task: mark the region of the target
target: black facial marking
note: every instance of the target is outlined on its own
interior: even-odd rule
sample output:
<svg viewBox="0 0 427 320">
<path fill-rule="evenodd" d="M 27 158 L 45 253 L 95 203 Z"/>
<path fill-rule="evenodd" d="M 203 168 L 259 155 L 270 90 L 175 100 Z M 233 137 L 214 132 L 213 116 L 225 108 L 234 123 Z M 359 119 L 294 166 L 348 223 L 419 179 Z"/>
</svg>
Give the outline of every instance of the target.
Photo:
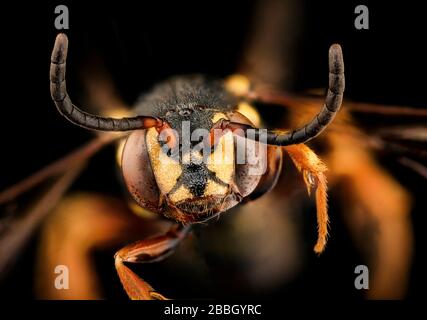
<svg viewBox="0 0 427 320">
<path fill-rule="evenodd" d="M 143 97 L 136 110 L 146 113 L 150 110 L 156 109 L 154 114 L 163 119 L 176 133 L 179 142 L 171 151 L 165 141 L 158 141 L 164 153 L 181 164 L 182 172 L 176 183 L 168 194 L 173 194 L 183 185 L 195 197 L 203 197 L 209 180 L 224 186 L 229 185 L 217 178 L 215 173 L 209 170 L 206 165 L 206 160 L 210 156 L 209 152 L 204 152 L 203 148 L 197 148 L 204 160 L 199 163 L 182 163 L 188 152 L 192 152 L 208 135 L 213 125 L 212 119 L 216 113 L 232 111 L 237 104 L 235 98 L 226 91 L 221 81 L 213 81 L 197 76 L 188 78 L 177 78 L 160 87 L 155 88 L 151 95 Z M 205 132 L 201 131 L 196 129 L 204 129 Z M 215 145 L 210 151 L 214 151 Z M 189 132 L 192 137 L 188 137 Z M 195 136 L 201 134 L 205 136 Z"/>
<path fill-rule="evenodd" d="M 208 169 L 205 163 L 192 163 L 184 164 L 182 166 L 182 172 L 175 185 L 170 192 L 172 195 L 179 187 L 183 185 L 190 191 L 193 196 L 198 197 L 203 197 L 205 192 L 206 187 L 209 180 L 211 180 L 219 184 L 224 186 L 228 186 L 228 184 L 224 182 L 217 177 L 215 173 Z"/>
<path fill-rule="evenodd" d="M 208 171 L 204 163 L 191 163 L 187 164 L 184 164 L 182 167 L 183 170 L 180 178 L 184 186 L 188 188 L 195 197 L 199 197 L 203 196 L 208 182 L 209 176 Z"/>
</svg>

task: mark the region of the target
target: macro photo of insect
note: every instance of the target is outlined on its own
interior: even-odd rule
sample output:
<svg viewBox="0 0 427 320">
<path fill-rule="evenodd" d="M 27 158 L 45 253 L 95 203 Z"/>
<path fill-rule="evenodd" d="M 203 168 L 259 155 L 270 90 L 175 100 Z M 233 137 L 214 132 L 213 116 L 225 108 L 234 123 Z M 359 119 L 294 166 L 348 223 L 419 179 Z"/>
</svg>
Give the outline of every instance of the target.
<svg viewBox="0 0 427 320">
<path fill-rule="evenodd" d="M 0 297 L 15 300 L 108 300 L 263 299 L 344 300 L 413 299 L 420 296 L 425 280 L 425 219 L 427 207 L 427 98 L 425 83 L 427 51 L 421 39 L 426 37 L 418 7 L 405 3 L 395 6 L 371 2 L 341 1 L 255 0 L 220 2 L 72 2 L 30 3 L 22 13 L 16 31 L 2 25 L 3 64 L 2 152 L 0 182 Z"/>
</svg>

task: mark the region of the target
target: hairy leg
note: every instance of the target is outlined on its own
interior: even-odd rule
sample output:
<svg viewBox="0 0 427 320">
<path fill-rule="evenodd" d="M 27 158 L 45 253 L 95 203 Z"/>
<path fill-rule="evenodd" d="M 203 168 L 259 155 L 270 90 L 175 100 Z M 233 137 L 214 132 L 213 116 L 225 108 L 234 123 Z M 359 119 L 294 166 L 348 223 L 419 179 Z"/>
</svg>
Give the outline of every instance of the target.
<svg viewBox="0 0 427 320">
<path fill-rule="evenodd" d="M 291 158 L 298 169 L 303 175 L 304 181 L 307 187 L 307 190 L 310 195 L 312 189 L 315 189 L 318 226 L 318 239 L 314 249 L 315 252 L 319 254 L 323 252 L 326 245 L 328 233 L 328 227 L 327 198 L 327 182 L 325 174 L 327 167 L 313 151 L 304 144 L 298 144 L 285 147 L 284 148 Z"/>
</svg>

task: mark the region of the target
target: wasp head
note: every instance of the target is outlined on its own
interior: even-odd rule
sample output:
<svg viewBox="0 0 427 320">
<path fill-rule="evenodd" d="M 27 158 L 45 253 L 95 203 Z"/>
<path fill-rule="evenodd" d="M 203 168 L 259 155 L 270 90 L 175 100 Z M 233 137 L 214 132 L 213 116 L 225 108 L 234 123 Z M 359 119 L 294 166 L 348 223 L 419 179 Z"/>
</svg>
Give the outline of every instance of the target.
<svg viewBox="0 0 427 320">
<path fill-rule="evenodd" d="M 244 168 L 236 162 L 236 139 L 231 131 L 215 130 L 214 125 L 222 119 L 230 119 L 226 114 L 217 110 L 198 107 L 185 107 L 166 114 L 164 121 L 166 125 L 162 128 L 154 128 L 136 131 L 129 136 L 123 151 L 122 164 L 123 175 L 129 190 L 141 206 L 160 212 L 176 220 L 186 223 L 205 221 L 225 211 L 239 203 L 245 195 L 252 191 L 258 182 L 260 176 L 251 179 L 246 177 L 248 167 Z"/>
</svg>

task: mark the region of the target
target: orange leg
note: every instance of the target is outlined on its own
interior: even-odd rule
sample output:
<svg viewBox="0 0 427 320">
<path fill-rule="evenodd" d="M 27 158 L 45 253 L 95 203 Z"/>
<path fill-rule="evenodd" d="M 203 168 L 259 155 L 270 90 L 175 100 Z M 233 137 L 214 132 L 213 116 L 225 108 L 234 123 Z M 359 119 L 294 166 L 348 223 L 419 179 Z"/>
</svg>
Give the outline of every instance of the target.
<svg viewBox="0 0 427 320">
<path fill-rule="evenodd" d="M 190 226 L 182 227 L 178 225 L 175 225 L 164 235 L 149 239 L 138 241 L 125 247 L 117 252 L 115 256 L 115 265 L 122 284 L 129 297 L 133 300 L 167 300 L 164 296 L 155 291 L 151 286 L 137 275 L 125 264 L 126 262 L 133 263 L 155 262 L 165 258 L 170 254 L 185 237 L 190 230 Z"/>
<path fill-rule="evenodd" d="M 170 223 L 151 219 L 144 219 L 132 214 L 124 201 L 96 193 L 75 193 L 67 196 L 58 204 L 45 221 L 41 230 L 37 256 L 37 265 L 35 281 L 37 298 L 44 299 L 77 299 L 81 300 L 105 298 L 93 260 L 93 251 L 100 252 L 116 248 L 121 244 L 133 241 L 139 237 L 163 233 L 170 228 Z M 54 272 L 57 265 L 66 265 L 69 271 L 69 290 L 57 290 L 54 285 L 57 276 Z"/>
<path fill-rule="evenodd" d="M 327 198 L 327 182 L 325 174 L 327 167 L 313 151 L 304 144 L 298 144 L 285 147 L 284 148 L 287 152 L 300 172 L 303 172 L 304 181 L 307 187 L 307 190 L 310 196 L 311 189 L 315 189 L 317 210 L 318 230 L 318 239 L 314 249 L 315 252 L 319 254 L 323 252 L 327 243 L 328 227 Z"/>
</svg>

